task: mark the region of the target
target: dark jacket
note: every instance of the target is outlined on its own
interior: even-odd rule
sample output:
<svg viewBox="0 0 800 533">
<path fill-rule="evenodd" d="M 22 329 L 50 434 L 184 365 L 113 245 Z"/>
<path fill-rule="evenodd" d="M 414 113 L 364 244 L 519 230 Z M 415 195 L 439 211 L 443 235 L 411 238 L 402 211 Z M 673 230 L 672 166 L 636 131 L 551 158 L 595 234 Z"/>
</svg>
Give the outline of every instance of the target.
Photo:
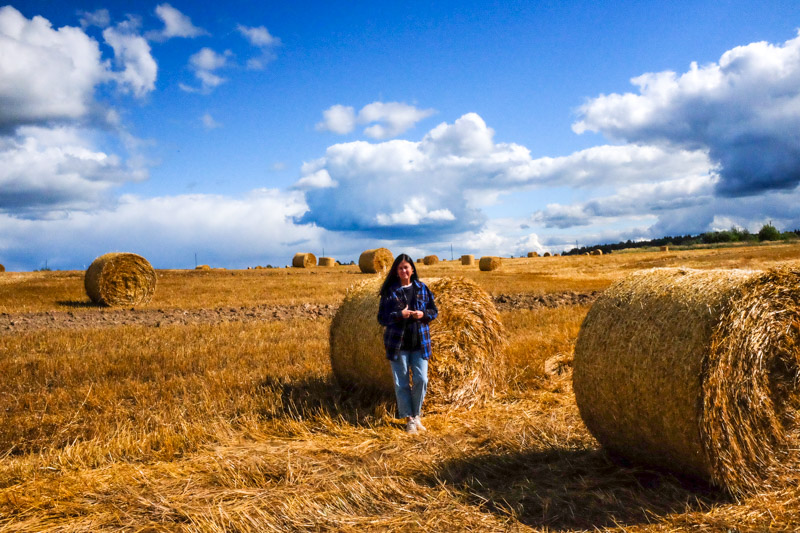
<svg viewBox="0 0 800 533">
<path fill-rule="evenodd" d="M 378 322 L 385 327 L 384 338 L 387 359 L 395 360 L 402 344 L 406 322 L 410 320 L 419 328 L 418 332 L 424 359 L 429 359 L 431 355 L 430 333 L 428 324 L 437 317 L 438 313 L 433 294 L 422 281 L 413 281 L 416 296 L 412 302 L 407 302 L 405 293 L 399 283 L 390 288 L 385 296 L 381 297 L 378 315 Z M 404 319 L 401 312 L 406 306 L 413 311 L 423 311 L 423 319 Z"/>
</svg>

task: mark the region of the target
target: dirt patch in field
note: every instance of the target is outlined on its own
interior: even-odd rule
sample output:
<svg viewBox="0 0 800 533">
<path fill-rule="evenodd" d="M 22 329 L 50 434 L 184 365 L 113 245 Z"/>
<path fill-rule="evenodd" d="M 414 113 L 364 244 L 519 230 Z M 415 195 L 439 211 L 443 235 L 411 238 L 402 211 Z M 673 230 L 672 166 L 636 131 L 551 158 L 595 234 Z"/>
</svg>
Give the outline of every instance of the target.
<svg viewBox="0 0 800 533">
<path fill-rule="evenodd" d="M 7 333 L 46 329 L 74 329 L 108 327 L 124 325 L 140 325 L 150 327 L 157 327 L 173 325 L 208 324 L 232 322 L 277 321 L 299 318 L 314 319 L 332 316 L 336 309 L 334 305 L 301 304 L 293 306 L 289 305 L 263 305 L 252 307 L 224 307 L 212 309 L 119 309 L 112 310 L 100 309 L 96 312 L 52 311 L 36 313 L 22 313 L 16 314 L 0 313 L 0 333 Z"/>
<path fill-rule="evenodd" d="M 212 324 L 229 322 L 279 321 L 294 319 L 315 319 L 332 317 L 338 306 L 329 304 L 271 305 L 232 307 L 222 307 L 211 309 L 112 309 L 98 308 L 92 304 L 84 302 L 63 302 L 62 305 L 84 311 L 50 311 L 34 313 L 0 313 L 0 334 L 21 332 L 45 329 L 83 329 L 129 325 L 139 325 L 149 327 L 196 324 Z M 589 304 L 595 300 L 600 291 L 581 293 L 567 291 L 559 293 L 539 294 L 500 294 L 493 298 L 499 312 L 523 309 L 551 308 L 564 306 Z"/>
<path fill-rule="evenodd" d="M 599 295 L 601 291 L 592 291 L 583 293 L 571 291 L 564 291 L 564 292 L 541 294 L 528 294 L 524 293 L 516 294 L 501 294 L 494 297 L 494 303 L 499 311 L 509 311 L 523 309 L 531 310 L 542 308 L 553 308 L 576 305 L 588 305 L 594 302 Z"/>
</svg>

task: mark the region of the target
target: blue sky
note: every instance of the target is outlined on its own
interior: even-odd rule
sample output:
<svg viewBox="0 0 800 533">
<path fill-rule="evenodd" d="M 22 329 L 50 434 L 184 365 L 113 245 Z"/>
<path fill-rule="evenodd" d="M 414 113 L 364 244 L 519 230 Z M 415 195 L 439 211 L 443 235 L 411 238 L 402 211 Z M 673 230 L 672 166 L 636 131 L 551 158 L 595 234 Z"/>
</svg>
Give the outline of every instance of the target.
<svg viewBox="0 0 800 533">
<path fill-rule="evenodd" d="M 195 261 L 232 268 L 269 264 L 284 266 L 298 250 L 355 261 L 362 250 L 384 245 L 396 253 L 454 255 L 519 255 L 531 250 L 557 252 L 573 246 L 740 227 L 756 230 L 769 220 L 781 229 L 800 229 L 800 37 L 800 5 L 795 2 L 418 2 L 229 2 L 214 6 L 189 2 L 76 2 L 26 1 L 0 8 L 0 262 L 11 270 L 84 268 L 98 255 L 113 250 L 141 253 L 158 268 L 192 268 Z"/>
</svg>

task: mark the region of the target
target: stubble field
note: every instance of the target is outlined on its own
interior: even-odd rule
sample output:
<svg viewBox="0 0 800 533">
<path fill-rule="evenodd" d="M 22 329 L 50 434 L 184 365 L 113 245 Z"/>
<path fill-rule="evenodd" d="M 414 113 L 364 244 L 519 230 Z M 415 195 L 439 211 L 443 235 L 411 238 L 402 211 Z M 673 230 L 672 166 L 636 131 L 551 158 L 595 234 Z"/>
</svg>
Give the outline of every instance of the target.
<svg viewBox="0 0 800 533">
<path fill-rule="evenodd" d="M 570 360 L 580 324 L 597 292 L 633 270 L 663 266 L 703 268 L 763 268 L 800 259 L 800 244 L 670 252 L 624 253 L 606 256 L 506 259 L 501 270 L 486 273 L 453 261 L 418 267 L 421 278 L 457 275 L 471 278 L 493 296 L 506 329 L 508 380 L 484 406 L 426 416 L 427 433 L 408 437 L 392 417 L 393 399 L 340 388 L 332 377 L 327 351 L 330 319 L 348 286 L 365 277 L 354 267 L 228 271 L 159 271 L 154 301 L 135 309 L 114 310 L 90 305 L 83 289 L 83 272 L 0 273 L 0 527 L 1 531 L 309 531 L 326 530 L 577 531 L 602 529 L 632 531 L 790 531 L 800 525 L 800 487 L 764 487 L 760 493 L 737 501 L 698 483 L 642 467 L 615 463 L 602 451 L 581 422 L 571 389 Z"/>
</svg>

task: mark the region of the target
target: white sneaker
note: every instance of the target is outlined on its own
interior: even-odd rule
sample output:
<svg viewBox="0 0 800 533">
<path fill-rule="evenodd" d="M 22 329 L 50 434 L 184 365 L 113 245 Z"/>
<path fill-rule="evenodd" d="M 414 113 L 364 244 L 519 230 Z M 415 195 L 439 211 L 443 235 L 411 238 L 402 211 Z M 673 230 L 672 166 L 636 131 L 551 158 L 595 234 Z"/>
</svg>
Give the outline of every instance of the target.
<svg viewBox="0 0 800 533">
<path fill-rule="evenodd" d="M 427 431 L 427 428 L 422 424 L 420 416 L 418 416 L 413 418 L 415 424 L 417 429 L 423 431 Z"/>
<path fill-rule="evenodd" d="M 416 418 L 410 417 L 409 418 L 406 425 L 405 431 L 409 434 L 416 434 L 417 432 L 417 425 L 415 419 Z"/>
</svg>

